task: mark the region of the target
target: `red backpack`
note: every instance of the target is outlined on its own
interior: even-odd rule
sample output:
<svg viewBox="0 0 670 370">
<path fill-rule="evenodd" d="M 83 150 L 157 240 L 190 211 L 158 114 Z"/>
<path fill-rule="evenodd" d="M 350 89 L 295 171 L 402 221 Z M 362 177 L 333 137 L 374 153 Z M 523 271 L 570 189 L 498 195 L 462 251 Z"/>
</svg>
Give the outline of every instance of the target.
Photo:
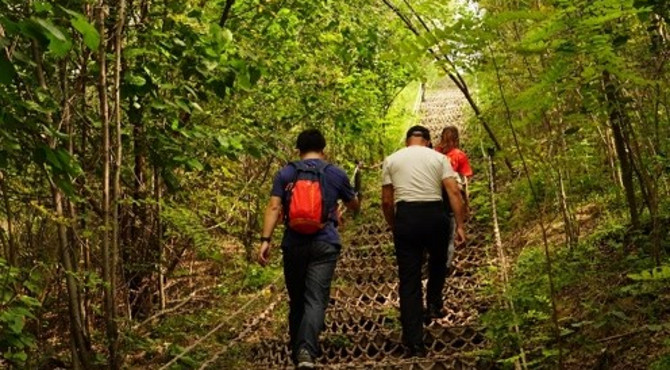
<svg viewBox="0 0 670 370">
<path fill-rule="evenodd" d="M 295 180 L 287 187 L 286 207 L 284 208 L 289 210 L 285 214 L 287 224 L 289 228 L 301 234 L 311 235 L 316 233 L 325 227 L 328 217 L 328 211 L 326 207 L 324 192 L 325 188 L 324 180 L 325 176 L 325 169 L 330 165 L 326 163 L 320 163 L 315 166 L 310 166 L 301 161 L 289 163 L 296 169 Z"/>
</svg>

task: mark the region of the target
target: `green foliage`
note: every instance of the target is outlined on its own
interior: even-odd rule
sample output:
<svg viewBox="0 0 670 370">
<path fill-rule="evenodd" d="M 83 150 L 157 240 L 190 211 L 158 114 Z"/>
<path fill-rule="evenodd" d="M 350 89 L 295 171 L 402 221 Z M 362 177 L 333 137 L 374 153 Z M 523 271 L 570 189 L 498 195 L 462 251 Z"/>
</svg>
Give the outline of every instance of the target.
<svg viewBox="0 0 670 370">
<path fill-rule="evenodd" d="M 166 237 L 171 238 L 180 239 L 193 246 L 195 250 L 207 255 L 207 251 L 211 250 L 214 242 L 211 236 L 202 225 L 200 219 L 197 214 L 197 210 L 178 205 L 170 204 L 166 204 L 163 210 L 162 216 L 167 228 Z"/>
<path fill-rule="evenodd" d="M 40 308 L 41 304 L 34 296 L 40 292 L 41 288 L 40 276 L 37 270 L 29 271 L 24 271 L 8 265 L 6 260 L 0 258 L 0 357 L 17 367 L 22 367 L 28 359 L 28 352 L 36 347 L 35 339 L 27 327 L 35 318 L 36 311 Z"/>
<path fill-rule="evenodd" d="M 638 273 L 634 273 L 628 274 L 629 278 L 635 281 L 654 281 L 665 280 L 670 279 L 670 265 L 663 265 L 655 268 L 644 270 Z"/>
<path fill-rule="evenodd" d="M 388 121 L 383 123 L 386 127 L 385 134 L 387 143 L 386 145 L 389 151 L 395 150 L 402 144 L 401 140 L 404 134 L 411 125 L 418 123 L 418 118 L 414 111 L 420 89 L 420 82 L 414 81 L 403 88 L 398 94 L 389 108 L 386 117 Z"/>
<path fill-rule="evenodd" d="M 256 266 L 252 266 L 247 269 L 243 282 L 243 286 L 244 290 L 247 290 L 252 292 L 257 291 L 266 287 L 276 279 L 281 273 L 281 269 L 265 268 L 260 268 Z"/>
<path fill-rule="evenodd" d="M 670 355 L 664 355 L 659 359 L 652 363 L 650 367 L 650 370 L 661 370 L 666 369 L 670 367 Z"/>
</svg>

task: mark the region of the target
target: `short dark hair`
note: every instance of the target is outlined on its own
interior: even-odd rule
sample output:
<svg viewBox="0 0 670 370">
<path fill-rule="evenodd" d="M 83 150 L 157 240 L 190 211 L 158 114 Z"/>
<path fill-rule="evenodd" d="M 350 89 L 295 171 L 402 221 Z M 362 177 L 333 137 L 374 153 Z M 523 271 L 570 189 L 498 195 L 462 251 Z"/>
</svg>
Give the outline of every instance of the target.
<svg viewBox="0 0 670 370">
<path fill-rule="evenodd" d="M 425 127 L 420 125 L 417 125 L 413 126 L 408 130 L 406 135 L 406 139 L 408 139 L 412 137 L 421 137 L 428 141 L 432 140 L 431 139 L 430 131 Z"/>
<path fill-rule="evenodd" d="M 322 152 L 326 146 L 325 138 L 321 132 L 317 129 L 309 129 L 300 133 L 297 139 L 296 147 L 301 153 L 316 152 Z"/>
</svg>

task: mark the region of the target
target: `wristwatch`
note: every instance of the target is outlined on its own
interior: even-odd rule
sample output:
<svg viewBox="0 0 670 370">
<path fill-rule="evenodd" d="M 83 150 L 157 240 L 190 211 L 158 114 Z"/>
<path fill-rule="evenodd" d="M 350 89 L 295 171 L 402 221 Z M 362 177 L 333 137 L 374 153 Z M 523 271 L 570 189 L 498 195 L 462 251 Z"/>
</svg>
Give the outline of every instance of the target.
<svg viewBox="0 0 670 370">
<path fill-rule="evenodd" d="M 265 237 L 261 236 L 260 241 L 263 242 L 271 242 L 271 237 Z"/>
</svg>

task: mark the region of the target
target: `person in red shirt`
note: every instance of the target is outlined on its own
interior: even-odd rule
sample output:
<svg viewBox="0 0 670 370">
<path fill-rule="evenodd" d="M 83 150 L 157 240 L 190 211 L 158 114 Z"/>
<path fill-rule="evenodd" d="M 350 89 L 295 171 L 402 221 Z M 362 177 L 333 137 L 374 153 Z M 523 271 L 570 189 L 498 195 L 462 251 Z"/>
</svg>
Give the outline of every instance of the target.
<svg viewBox="0 0 670 370">
<path fill-rule="evenodd" d="M 467 207 L 468 203 L 468 180 L 474 175 L 466 153 L 459 149 L 460 143 L 458 129 L 454 126 L 446 126 L 442 132 L 440 142 L 434 149 L 445 155 L 449 158 L 453 170 L 459 174 L 461 186 L 464 193 L 464 200 Z"/>
<path fill-rule="evenodd" d="M 474 175 L 466 153 L 459 149 L 460 144 L 458 127 L 452 126 L 448 126 L 443 129 L 439 143 L 435 148 L 435 150 L 447 156 L 453 169 L 459 176 L 459 183 L 465 206 L 465 218 L 468 219 L 470 213 L 469 204 L 468 181 Z M 448 257 L 447 266 L 451 266 L 455 247 L 454 242 L 452 237 L 449 243 L 448 250 Z M 452 217 L 450 228 L 453 230 L 454 222 Z"/>
<path fill-rule="evenodd" d="M 470 166 L 468 157 L 463 151 L 459 149 L 460 144 L 459 133 L 458 129 L 454 126 L 448 126 L 443 129 L 440 142 L 435 149 L 445 155 L 449 158 L 453 169 L 463 177 L 468 178 L 473 177 L 473 172 Z"/>
</svg>

